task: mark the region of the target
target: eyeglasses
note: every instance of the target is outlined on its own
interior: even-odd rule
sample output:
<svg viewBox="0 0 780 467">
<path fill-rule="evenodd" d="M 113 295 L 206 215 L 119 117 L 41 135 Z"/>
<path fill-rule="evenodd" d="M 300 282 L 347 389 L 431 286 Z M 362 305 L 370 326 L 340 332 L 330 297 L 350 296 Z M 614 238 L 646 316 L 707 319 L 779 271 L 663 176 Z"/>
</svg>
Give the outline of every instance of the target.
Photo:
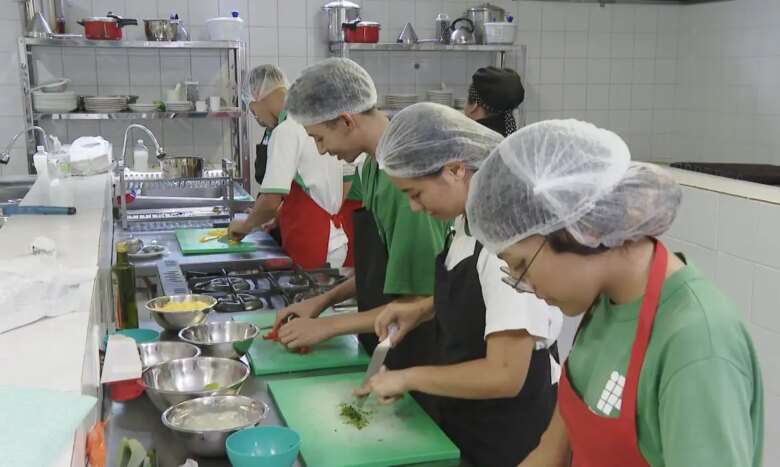
<svg viewBox="0 0 780 467">
<path fill-rule="evenodd" d="M 534 293 L 535 291 L 533 286 L 524 279 L 530 269 L 531 266 L 546 244 L 546 238 L 534 254 L 523 272 L 517 280 L 512 275 L 511 270 L 506 266 L 501 266 L 500 269 L 506 276 L 502 278 L 503 282 L 511 287 L 519 293 Z"/>
</svg>

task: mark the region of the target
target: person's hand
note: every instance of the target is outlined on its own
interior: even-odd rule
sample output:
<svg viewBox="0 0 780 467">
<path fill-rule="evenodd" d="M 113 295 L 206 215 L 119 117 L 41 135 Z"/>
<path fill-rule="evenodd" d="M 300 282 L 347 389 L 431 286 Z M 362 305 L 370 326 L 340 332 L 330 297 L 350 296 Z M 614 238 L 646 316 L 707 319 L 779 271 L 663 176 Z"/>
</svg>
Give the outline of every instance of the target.
<svg viewBox="0 0 780 467">
<path fill-rule="evenodd" d="M 278 218 L 274 218 L 261 225 L 261 229 L 265 231 L 265 232 L 269 232 L 277 227 L 278 227 Z"/>
<path fill-rule="evenodd" d="M 324 320 L 318 320 L 310 318 L 298 318 L 290 321 L 279 328 L 278 333 L 279 341 L 289 349 L 297 349 L 303 347 L 310 347 L 332 337 Z"/>
<path fill-rule="evenodd" d="M 273 330 L 279 330 L 280 328 L 291 316 L 299 318 L 317 318 L 325 307 L 321 306 L 317 297 L 314 297 L 291 305 L 280 310 L 277 314 L 273 326 Z"/>
<path fill-rule="evenodd" d="M 403 396 L 403 394 L 409 390 L 408 385 L 407 373 L 403 370 L 392 371 L 388 371 L 385 366 L 382 366 L 379 371 L 373 376 L 362 386 L 354 390 L 353 394 L 358 397 L 367 397 L 370 393 L 374 393 L 380 403 L 387 404 L 391 403 Z"/>
<path fill-rule="evenodd" d="M 406 302 L 397 300 L 387 304 L 377 317 L 374 324 L 376 334 L 380 342 L 387 337 L 389 326 L 394 323 L 398 326 L 398 330 L 391 338 L 391 344 L 394 346 L 401 342 L 406 335 L 420 324 L 432 311 L 428 305 L 432 305 L 432 301 L 422 301 Z"/>
<path fill-rule="evenodd" d="M 245 220 L 234 219 L 230 223 L 228 229 L 228 234 L 229 238 L 240 241 L 242 239 L 252 230 L 251 224 Z"/>
</svg>

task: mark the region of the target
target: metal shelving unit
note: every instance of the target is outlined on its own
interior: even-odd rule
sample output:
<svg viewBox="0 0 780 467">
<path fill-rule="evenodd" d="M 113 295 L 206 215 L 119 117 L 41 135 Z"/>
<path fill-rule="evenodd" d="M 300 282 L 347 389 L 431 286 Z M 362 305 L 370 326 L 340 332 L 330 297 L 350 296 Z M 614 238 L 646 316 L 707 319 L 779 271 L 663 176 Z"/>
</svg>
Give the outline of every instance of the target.
<svg viewBox="0 0 780 467">
<path fill-rule="evenodd" d="M 429 52 L 462 53 L 495 53 L 494 66 L 503 67 L 505 63 L 506 53 L 515 50 L 519 53 L 517 70 L 521 77 L 525 78 L 527 62 L 527 45 L 504 45 L 486 44 L 458 45 L 446 44 L 430 41 L 425 41 L 408 45 L 400 43 L 357 43 L 335 42 L 329 43 L 329 50 L 332 55 L 348 58 L 351 52 L 385 52 L 406 53 Z M 521 105 L 518 111 L 519 125 L 525 125 L 526 117 L 525 108 Z M 385 111 L 392 115 L 398 111 Z"/>
<path fill-rule="evenodd" d="M 37 112 L 33 113 L 34 120 L 144 120 L 167 119 L 178 119 L 187 118 L 191 119 L 208 118 L 236 118 L 241 116 L 241 112 L 237 110 L 235 111 L 201 112 L 133 112 L 101 113 L 74 112 L 66 113 L 41 113 Z"/>
<path fill-rule="evenodd" d="M 246 44 L 238 41 L 173 41 L 169 42 L 143 41 L 98 41 L 81 38 L 35 38 L 21 37 L 18 41 L 18 47 L 23 103 L 26 126 L 30 127 L 46 120 L 122 120 L 191 119 L 210 118 L 229 119 L 231 123 L 232 158 L 239 170 L 239 174 L 245 188 L 249 188 L 250 162 L 247 121 L 245 105 L 241 102 L 240 95 L 247 66 Z M 118 49 L 194 50 L 199 49 L 227 51 L 228 60 L 228 72 L 233 93 L 231 106 L 238 110 L 232 110 L 213 112 L 134 112 L 98 113 L 77 112 L 69 113 L 43 113 L 33 111 L 31 89 L 37 78 L 31 65 L 33 47 L 54 47 Z M 33 173 L 32 157 L 38 144 L 38 136 L 27 131 L 28 172 Z"/>
<path fill-rule="evenodd" d="M 356 51 L 397 52 L 450 52 L 473 53 L 477 52 L 482 53 L 489 52 L 496 53 L 496 66 L 502 67 L 505 60 L 505 54 L 513 47 L 508 45 L 495 45 L 489 44 L 481 45 L 459 45 L 445 44 L 434 42 L 421 42 L 414 44 L 408 45 L 400 43 L 355 43 L 335 42 L 329 44 L 329 49 L 331 53 L 343 57 L 349 57 L 349 51 Z"/>
</svg>

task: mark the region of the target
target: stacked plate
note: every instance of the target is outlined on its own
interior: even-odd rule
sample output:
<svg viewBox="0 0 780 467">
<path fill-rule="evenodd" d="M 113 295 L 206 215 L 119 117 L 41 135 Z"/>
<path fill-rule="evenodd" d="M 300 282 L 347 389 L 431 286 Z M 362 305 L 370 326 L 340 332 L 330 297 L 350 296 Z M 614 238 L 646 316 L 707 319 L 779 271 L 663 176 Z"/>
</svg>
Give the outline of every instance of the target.
<svg viewBox="0 0 780 467">
<path fill-rule="evenodd" d="M 36 112 L 53 113 L 64 113 L 76 110 L 78 106 L 78 96 L 73 92 L 41 92 L 37 91 L 33 93 L 33 107 Z"/>
<path fill-rule="evenodd" d="M 84 107 L 87 112 L 98 113 L 111 113 L 120 112 L 127 109 L 127 96 L 86 96 L 84 99 Z"/>
<path fill-rule="evenodd" d="M 193 107 L 192 103 L 188 101 L 174 101 L 176 102 L 170 101 L 172 102 L 165 102 L 166 111 L 171 112 L 183 112 L 192 111 Z"/>
<path fill-rule="evenodd" d="M 466 98 L 460 97 L 454 99 L 454 107 L 457 109 L 464 109 L 465 107 L 466 102 Z"/>
<path fill-rule="evenodd" d="M 148 112 L 153 112 L 158 110 L 157 105 L 150 103 L 135 103 L 133 104 L 129 104 L 129 109 L 133 112 L 137 112 L 141 113 Z"/>
<path fill-rule="evenodd" d="M 385 107 L 389 109 L 398 110 L 402 109 L 417 102 L 419 97 L 415 94 L 387 94 L 385 97 Z"/>
<path fill-rule="evenodd" d="M 453 99 L 453 95 L 452 91 L 448 90 L 428 90 L 427 93 L 428 101 L 439 104 L 448 106 L 452 106 Z"/>
</svg>

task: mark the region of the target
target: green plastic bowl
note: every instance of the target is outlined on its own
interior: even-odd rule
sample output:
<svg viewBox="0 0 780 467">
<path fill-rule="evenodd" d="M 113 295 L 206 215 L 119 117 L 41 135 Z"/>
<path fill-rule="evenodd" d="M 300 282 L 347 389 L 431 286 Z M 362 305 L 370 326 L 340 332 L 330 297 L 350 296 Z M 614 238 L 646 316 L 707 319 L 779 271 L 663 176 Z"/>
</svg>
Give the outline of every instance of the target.
<svg viewBox="0 0 780 467">
<path fill-rule="evenodd" d="M 230 435 L 226 440 L 226 449 L 228 457 L 233 467 L 291 467 L 298 455 L 300 444 L 300 436 L 294 430 L 279 426 L 260 426 L 238 431 Z"/>
<path fill-rule="evenodd" d="M 123 335 L 131 338 L 135 340 L 137 344 L 152 342 L 158 341 L 160 336 L 159 332 L 151 329 L 135 328 L 125 329 L 116 331 L 115 334 Z M 103 340 L 103 347 L 107 347 L 108 335 L 106 335 Z"/>
</svg>

